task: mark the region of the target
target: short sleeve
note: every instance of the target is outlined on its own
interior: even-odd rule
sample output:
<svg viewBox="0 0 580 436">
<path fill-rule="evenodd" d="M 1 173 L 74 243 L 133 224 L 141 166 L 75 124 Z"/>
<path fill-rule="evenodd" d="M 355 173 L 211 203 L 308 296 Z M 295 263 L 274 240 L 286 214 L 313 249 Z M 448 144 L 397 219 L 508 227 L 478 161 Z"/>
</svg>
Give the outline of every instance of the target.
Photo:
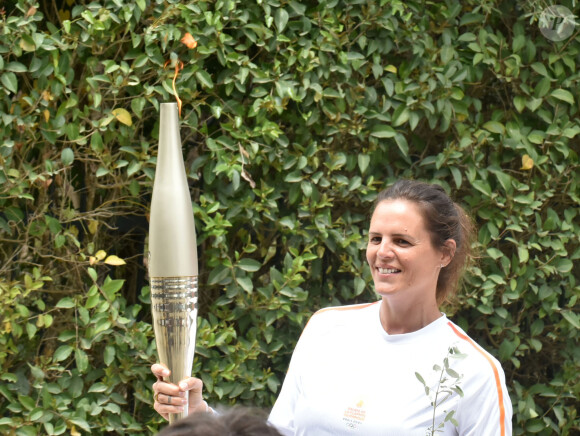
<svg viewBox="0 0 580 436">
<path fill-rule="evenodd" d="M 505 375 L 498 361 L 489 355 L 486 362 L 480 365 L 477 377 L 472 377 L 468 385 L 464 386 L 464 396 L 457 418 L 460 424 L 459 434 L 463 436 L 512 436 L 512 407 L 505 383 Z"/>
<path fill-rule="evenodd" d="M 289 367 L 288 371 L 284 380 L 281 391 L 270 414 L 268 421 L 278 429 L 278 431 L 284 435 L 295 435 L 295 416 L 297 403 L 301 393 L 301 379 L 300 375 L 303 361 L 307 355 L 306 350 L 310 341 L 311 331 L 312 331 L 311 322 L 309 321 L 302 334 L 294 350 Z"/>
</svg>

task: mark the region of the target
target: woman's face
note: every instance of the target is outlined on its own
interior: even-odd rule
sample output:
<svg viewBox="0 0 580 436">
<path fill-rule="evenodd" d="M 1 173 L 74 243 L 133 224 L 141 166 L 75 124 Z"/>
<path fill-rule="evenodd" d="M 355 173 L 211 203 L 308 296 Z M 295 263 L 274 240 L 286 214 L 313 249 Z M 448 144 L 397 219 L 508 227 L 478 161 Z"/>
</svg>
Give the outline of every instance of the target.
<svg viewBox="0 0 580 436">
<path fill-rule="evenodd" d="M 409 301 L 433 302 L 435 298 L 436 287 L 441 265 L 447 265 L 451 259 L 444 250 L 436 249 L 432 244 L 430 235 L 426 227 L 419 206 L 411 201 L 399 199 L 382 201 L 377 206 L 372 216 L 369 231 L 369 238 L 366 254 L 371 271 L 377 293 L 383 297 L 394 296 L 411 299 Z"/>
</svg>

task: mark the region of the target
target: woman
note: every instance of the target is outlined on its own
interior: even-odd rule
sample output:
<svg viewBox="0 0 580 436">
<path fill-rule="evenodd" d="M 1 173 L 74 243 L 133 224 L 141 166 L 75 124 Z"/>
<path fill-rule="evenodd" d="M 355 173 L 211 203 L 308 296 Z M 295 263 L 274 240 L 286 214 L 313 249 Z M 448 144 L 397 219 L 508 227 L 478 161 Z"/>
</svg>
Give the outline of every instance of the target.
<svg viewBox="0 0 580 436">
<path fill-rule="evenodd" d="M 376 291 L 382 299 L 375 303 L 322 309 L 311 318 L 296 347 L 281 392 L 268 419 L 285 435 L 339 435 L 346 434 L 375 435 L 511 435 L 511 405 L 506 389 L 503 371 L 498 361 L 469 338 L 462 329 L 450 321 L 437 307 L 456 287 L 469 255 L 473 231 L 466 213 L 449 198 L 441 187 L 420 182 L 403 180 L 379 194 L 371 219 L 366 253 Z M 201 381 L 191 377 L 178 386 L 159 381 L 154 384 L 156 410 L 162 414 L 178 411 L 173 405 L 181 393 L 191 389 L 189 409 L 193 411 L 207 408 L 201 397 Z M 159 377 L 167 375 L 167 369 L 154 364 L 151 371 Z"/>
</svg>

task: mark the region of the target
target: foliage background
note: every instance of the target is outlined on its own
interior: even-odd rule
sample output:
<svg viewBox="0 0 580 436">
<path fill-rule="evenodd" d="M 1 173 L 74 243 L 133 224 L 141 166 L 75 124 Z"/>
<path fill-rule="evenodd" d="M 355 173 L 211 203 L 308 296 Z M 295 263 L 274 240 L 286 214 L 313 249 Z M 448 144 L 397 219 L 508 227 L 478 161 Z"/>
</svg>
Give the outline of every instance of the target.
<svg viewBox="0 0 580 436">
<path fill-rule="evenodd" d="M 205 381 L 207 399 L 213 404 L 242 403 L 270 407 L 278 391 L 294 345 L 308 317 L 320 307 L 374 300 L 372 280 L 363 260 L 369 209 L 378 191 L 401 176 L 440 183 L 473 214 L 479 228 L 477 246 L 481 254 L 458 295 L 444 310 L 502 362 L 514 407 L 514 434 L 574 434 L 580 430 L 576 399 L 579 395 L 579 184 L 579 28 L 564 42 L 550 42 L 538 31 L 538 18 L 547 4 L 541 1 L 474 1 L 322 0 L 318 2 L 275 0 L 121 1 L 7 0 L 0 14 L 0 364 L 0 432 L 4 434 L 152 434 L 162 423 L 152 409 L 150 366 L 156 359 L 143 254 L 146 250 L 147 213 L 155 167 L 158 103 L 174 100 L 171 84 L 175 62 L 185 62 L 176 84 L 184 104 L 181 132 L 197 220 L 202 289 L 195 373 Z M 189 31 L 199 43 L 191 50 L 179 41 Z M 577 3 L 559 2 L 574 11 Z"/>
</svg>

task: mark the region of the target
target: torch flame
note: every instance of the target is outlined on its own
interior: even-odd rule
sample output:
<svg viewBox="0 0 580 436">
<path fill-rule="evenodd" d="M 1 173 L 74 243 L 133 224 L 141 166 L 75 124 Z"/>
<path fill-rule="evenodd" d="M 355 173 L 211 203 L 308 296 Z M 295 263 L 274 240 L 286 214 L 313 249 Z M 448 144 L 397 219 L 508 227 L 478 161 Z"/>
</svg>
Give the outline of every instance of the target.
<svg viewBox="0 0 580 436">
<path fill-rule="evenodd" d="M 183 62 L 178 59 L 175 62 L 175 71 L 172 83 L 172 85 L 175 97 L 177 101 L 179 116 L 181 116 L 182 102 L 182 101 L 179 97 L 178 92 L 176 86 L 176 80 L 178 76 L 180 70 L 182 70 L 184 66 Z M 168 66 L 171 62 L 171 61 L 167 60 L 164 65 L 164 68 Z"/>
</svg>

